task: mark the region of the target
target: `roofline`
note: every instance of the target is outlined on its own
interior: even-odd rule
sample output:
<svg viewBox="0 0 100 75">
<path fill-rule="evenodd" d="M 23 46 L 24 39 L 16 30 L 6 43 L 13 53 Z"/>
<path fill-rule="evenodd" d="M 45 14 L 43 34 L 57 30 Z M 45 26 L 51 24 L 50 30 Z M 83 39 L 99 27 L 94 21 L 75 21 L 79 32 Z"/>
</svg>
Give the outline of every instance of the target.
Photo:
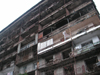
<svg viewBox="0 0 100 75">
<path fill-rule="evenodd" d="M 24 13 L 15 20 L 2 30 L 0 32 L 0 36 L 2 34 L 12 26 L 16 25 L 14 24 L 16 23 L 26 16 L 27 15 L 34 10 L 47 1 L 49 0 L 42 0 L 39 2 L 31 8 Z"/>
</svg>

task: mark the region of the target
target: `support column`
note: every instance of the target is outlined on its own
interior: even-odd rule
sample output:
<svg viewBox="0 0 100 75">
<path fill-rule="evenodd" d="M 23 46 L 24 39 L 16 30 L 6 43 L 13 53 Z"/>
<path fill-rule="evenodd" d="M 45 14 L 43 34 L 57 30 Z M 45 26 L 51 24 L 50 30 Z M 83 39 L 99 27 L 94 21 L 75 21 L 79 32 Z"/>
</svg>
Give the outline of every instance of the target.
<svg viewBox="0 0 100 75">
<path fill-rule="evenodd" d="M 38 41 L 38 34 L 36 34 L 35 37 L 35 42 L 37 45 Z"/>
<path fill-rule="evenodd" d="M 40 75 L 40 73 L 37 69 L 35 72 L 35 75 Z"/>
<path fill-rule="evenodd" d="M 21 48 L 21 43 L 18 44 L 17 53 L 19 53 Z"/>
</svg>

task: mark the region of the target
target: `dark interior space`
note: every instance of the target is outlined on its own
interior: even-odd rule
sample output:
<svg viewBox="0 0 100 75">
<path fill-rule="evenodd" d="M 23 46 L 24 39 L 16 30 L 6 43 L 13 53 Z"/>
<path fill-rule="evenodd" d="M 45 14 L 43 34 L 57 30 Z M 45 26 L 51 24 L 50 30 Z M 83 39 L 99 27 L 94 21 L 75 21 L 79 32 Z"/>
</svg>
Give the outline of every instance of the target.
<svg viewBox="0 0 100 75">
<path fill-rule="evenodd" d="M 46 72 L 45 71 L 46 75 L 54 75 L 54 71 L 52 70 L 47 71 Z"/>
<path fill-rule="evenodd" d="M 45 59 L 46 61 L 46 65 L 50 65 L 53 64 L 53 56 L 50 56 Z"/>
<path fill-rule="evenodd" d="M 70 57 L 69 54 L 71 51 L 71 49 L 70 49 L 68 50 L 67 50 L 63 52 L 62 51 L 63 59 L 66 59 Z"/>
<path fill-rule="evenodd" d="M 65 75 L 75 75 L 74 70 L 74 66 L 72 65 L 68 65 L 70 66 L 65 66 L 64 69 Z"/>
<path fill-rule="evenodd" d="M 91 57 L 93 58 L 89 58 L 85 60 L 85 62 L 87 66 L 87 70 L 89 71 L 93 71 L 94 69 L 94 64 L 98 62 L 98 61 L 97 57 Z"/>
</svg>

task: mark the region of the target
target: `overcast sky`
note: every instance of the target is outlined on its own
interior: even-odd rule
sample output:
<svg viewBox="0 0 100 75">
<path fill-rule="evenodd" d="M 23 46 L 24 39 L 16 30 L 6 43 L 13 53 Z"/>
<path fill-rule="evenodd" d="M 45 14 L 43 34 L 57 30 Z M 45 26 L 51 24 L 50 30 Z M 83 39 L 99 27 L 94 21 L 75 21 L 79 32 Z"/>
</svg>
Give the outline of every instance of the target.
<svg viewBox="0 0 100 75">
<path fill-rule="evenodd" d="M 0 31 L 3 29 L 12 22 L 24 13 L 29 9 L 40 1 L 42 0 L 0 0 Z M 96 4 L 99 11 L 100 11 L 100 3 L 99 5 L 100 1 L 100 0 L 94 0 Z"/>
</svg>

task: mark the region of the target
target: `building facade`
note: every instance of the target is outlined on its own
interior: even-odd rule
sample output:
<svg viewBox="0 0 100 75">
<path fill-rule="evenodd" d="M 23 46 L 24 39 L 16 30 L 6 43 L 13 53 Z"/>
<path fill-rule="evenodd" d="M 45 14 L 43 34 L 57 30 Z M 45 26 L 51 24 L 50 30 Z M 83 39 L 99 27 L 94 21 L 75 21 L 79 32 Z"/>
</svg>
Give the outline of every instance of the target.
<svg viewBox="0 0 100 75">
<path fill-rule="evenodd" d="M 0 32 L 0 75 L 24 75 L 25 73 L 28 75 L 99 75 L 100 73 L 100 50 L 99 52 L 100 46 L 100 21 L 99 14 L 93 1 L 91 0 L 42 0 L 37 4 L 21 16 Z"/>
</svg>

